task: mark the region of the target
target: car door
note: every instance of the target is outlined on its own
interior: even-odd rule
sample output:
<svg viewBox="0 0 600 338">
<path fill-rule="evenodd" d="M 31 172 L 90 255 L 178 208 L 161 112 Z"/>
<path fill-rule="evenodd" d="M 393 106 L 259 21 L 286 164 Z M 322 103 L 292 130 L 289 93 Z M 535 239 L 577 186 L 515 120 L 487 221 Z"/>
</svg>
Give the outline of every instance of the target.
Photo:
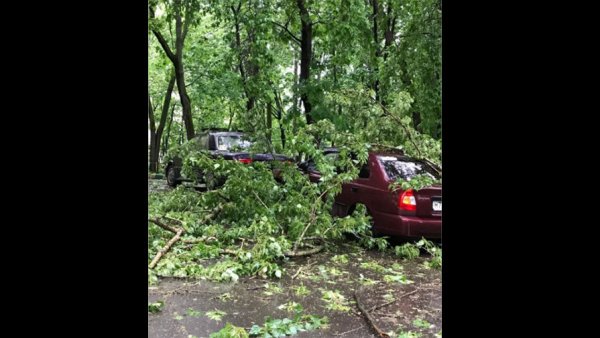
<svg viewBox="0 0 600 338">
<path fill-rule="evenodd" d="M 368 160 L 361 168 L 359 172 L 358 178 L 353 181 L 342 186 L 342 192 L 336 199 L 337 207 L 341 209 L 337 213 L 341 215 L 352 212 L 356 204 L 364 204 L 369 211 L 377 210 L 378 196 L 380 196 L 381 192 L 376 183 L 378 181 L 376 164 L 376 160 L 374 156 L 370 154 Z"/>
</svg>

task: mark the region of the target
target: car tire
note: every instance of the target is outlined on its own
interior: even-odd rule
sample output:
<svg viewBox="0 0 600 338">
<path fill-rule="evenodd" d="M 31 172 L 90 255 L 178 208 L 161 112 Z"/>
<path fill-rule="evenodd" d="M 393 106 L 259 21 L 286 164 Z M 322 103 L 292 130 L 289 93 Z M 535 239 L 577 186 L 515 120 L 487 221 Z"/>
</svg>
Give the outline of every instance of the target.
<svg viewBox="0 0 600 338">
<path fill-rule="evenodd" d="M 204 181 L 206 185 L 206 188 L 208 191 L 216 189 L 218 185 L 217 179 L 213 173 L 208 172 L 204 174 Z"/>
<path fill-rule="evenodd" d="M 178 169 L 172 166 L 170 166 L 167 171 L 166 180 L 167 180 L 167 184 L 171 187 L 175 187 L 180 183 L 178 180 L 181 176 L 179 167 Z"/>
</svg>

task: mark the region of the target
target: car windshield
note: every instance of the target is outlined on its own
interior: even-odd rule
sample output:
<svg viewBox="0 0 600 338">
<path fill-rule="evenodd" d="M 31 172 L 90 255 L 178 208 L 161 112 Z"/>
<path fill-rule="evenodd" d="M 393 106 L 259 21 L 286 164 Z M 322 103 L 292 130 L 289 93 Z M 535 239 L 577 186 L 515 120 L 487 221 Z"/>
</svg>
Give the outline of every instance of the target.
<svg viewBox="0 0 600 338">
<path fill-rule="evenodd" d="M 439 176 L 435 169 L 426 163 L 417 160 L 393 156 L 379 156 L 378 159 L 384 167 L 388 177 L 392 180 L 399 178 L 409 180 L 418 175 L 422 175 L 423 174 L 428 175 L 432 178 L 437 179 Z"/>
<path fill-rule="evenodd" d="M 246 149 L 251 146 L 251 142 L 242 138 L 241 136 L 235 135 L 229 135 L 225 136 L 217 136 L 217 150 L 229 150 L 238 148 L 241 149 Z"/>
<path fill-rule="evenodd" d="M 326 153 L 324 157 L 326 161 L 327 162 L 332 165 L 334 164 L 337 159 L 339 155 L 339 153 Z M 306 162 L 306 166 L 308 170 L 313 171 L 317 171 L 316 162 L 315 164 L 314 160 L 311 159 Z"/>
</svg>

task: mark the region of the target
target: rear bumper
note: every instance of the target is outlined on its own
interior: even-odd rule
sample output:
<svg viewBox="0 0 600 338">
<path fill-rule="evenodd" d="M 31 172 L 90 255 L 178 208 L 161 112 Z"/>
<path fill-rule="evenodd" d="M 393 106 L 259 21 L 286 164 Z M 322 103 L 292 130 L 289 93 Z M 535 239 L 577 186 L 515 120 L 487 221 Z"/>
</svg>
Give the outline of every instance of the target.
<svg viewBox="0 0 600 338">
<path fill-rule="evenodd" d="M 379 232 L 387 235 L 418 238 L 422 237 L 436 239 L 441 238 L 442 230 L 442 220 L 439 218 L 424 218 L 412 216 L 406 216 L 372 211 L 372 215 L 374 223 L 374 228 Z"/>
</svg>

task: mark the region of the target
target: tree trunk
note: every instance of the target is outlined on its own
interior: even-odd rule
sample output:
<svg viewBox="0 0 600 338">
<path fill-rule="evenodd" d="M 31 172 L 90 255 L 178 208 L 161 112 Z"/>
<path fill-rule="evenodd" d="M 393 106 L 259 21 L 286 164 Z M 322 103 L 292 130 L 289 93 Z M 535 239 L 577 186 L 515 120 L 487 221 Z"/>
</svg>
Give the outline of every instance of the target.
<svg viewBox="0 0 600 338">
<path fill-rule="evenodd" d="M 174 2 L 176 6 L 175 10 L 176 18 L 176 66 L 175 64 L 177 85 L 180 96 L 184 121 L 186 130 L 186 135 L 188 140 L 192 139 L 195 135 L 192 115 L 192 111 L 190 99 L 187 93 L 185 82 L 185 75 L 183 63 L 183 50 L 185 38 L 187 31 L 187 27 L 191 18 L 189 12 L 186 12 L 186 29 L 183 29 L 181 10 L 181 0 L 175 0 Z"/>
<path fill-rule="evenodd" d="M 160 146 L 163 132 L 165 127 L 166 121 L 168 114 L 171 101 L 171 95 L 174 88 L 175 80 L 175 74 L 172 72 L 164 99 L 159 124 L 151 140 L 151 167 L 150 171 L 157 172 L 160 164 L 159 158 Z"/>
<path fill-rule="evenodd" d="M 278 121 L 280 132 L 280 136 L 282 144 L 282 148 L 286 149 L 285 148 L 285 143 L 286 139 L 285 134 L 285 128 L 284 130 L 282 119 L 283 109 L 280 97 L 278 93 L 274 89 L 275 104 L 276 102 L 277 110 L 277 115 L 276 117 Z"/>
<path fill-rule="evenodd" d="M 312 28 L 313 24 L 310 19 L 308 11 L 305 5 L 305 0 L 297 0 L 297 4 L 300 14 L 302 28 L 301 31 L 301 48 L 300 77 L 301 97 L 304 107 L 307 124 L 313 123 L 313 118 L 311 114 L 312 106 L 308 93 L 310 76 L 310 65 L 312 57 L 312 46 L 313 32 Z"/>
<path fill-rule="evenodd" d="M 175 69 L 176 81 L 182 107 L 182 117 L 185 126 L 187 139 L 189 140 L 195 136 L 192 114 L 191 102 L 186 90 L 185 81 L 185 75 L 183 63 L 183 50 L 185 38 L 187 34 L 188 29 L 191 18 L 191 10 L 186 11 L 186 16 L 185 25 L 182 21 L 182 8 L 181 0 L 174 0 L 174 9 L 176 21 L 176 29 L 175 54 L 171 49 L 161 33 L 157 30 L 152 30 L 161 45 L 161 46 L 173 64 Z"/>
<path fill-rule="evenodd" d="M 375 46 L 375 58 L 373 67 L 373 71 L 374 81 L 372 87 L 375 93 L 377 102 L 380 102 L 379 83 L 379 68 L 378 66 L 379 58 L 381 55 L 381 51 L 379 43 L 378 21 L 379 11 L 379 7 L 378 0 L 371 0 L 372 8 L 372 17 L 373 25 L 372 27 L 373 39 Z"/>
<path fill-rule="evenodd" d="M 234 17 L 235 37 L 236 47 L 238 51 L 238 67 L 242 81 L 243 88 L 246 99 L 246 110 L 251 111 L 254 107 L 256 102 L 256 98 L 254 94 L 249 91 L 248 84 L 249 78 L 257 75 L 258 71 L 258 66 L 255 64 L 247 60 L 250 53 L 252 45 L 255 39 L 253 32 L 248 32 L 248 40 L 249 46 L 245 54 L 244 51 L 241 40 L 241 31 L 239 15 L 242 3 L 241 0 L 236 7 L 232 6 L 230 8 Z"/>
<path fill-rule="evenodd" d="M 272 126 L 272 113 L 273 115 L 272 108 L 272 103 L 270 100 L 267 104 L 266 115 L 266 132 L 268 143 L 271 144 L 272 142 L 271 132 Z"/>
<path fill-rule="evenodd" d="M 412 116 L 413 124 L 413 128 L 419 132 L 422 132 L 422 128 L 420 126 L 421 120 L 421 116 L 419 112 L 417 111 L 413 111 Z"/>
<path fill-rule="evenodd" d="M 153 172 L 157 172 L 158 168 L 157 167 L 156 160 L 154 157 L 154 150 L 156 147 L 155 139 L 156 141 L 156 130 L 154 114 L 154 109 L 151 100 L 149 92 L 148 95 L 148 109 L 150 129 L 150 150 L 149 167 L 149 171 Z"/>
<path fill-rule="evenodd" d="M 170 133 L 174 115 L 175 104 L 173 104 L 171 108 L 171 115 L 168 126 L 167 127 L 167 131 L 164 142 L 163 150 L 163 154 L 165 154 L 168 149 Z"/>
</svg>

